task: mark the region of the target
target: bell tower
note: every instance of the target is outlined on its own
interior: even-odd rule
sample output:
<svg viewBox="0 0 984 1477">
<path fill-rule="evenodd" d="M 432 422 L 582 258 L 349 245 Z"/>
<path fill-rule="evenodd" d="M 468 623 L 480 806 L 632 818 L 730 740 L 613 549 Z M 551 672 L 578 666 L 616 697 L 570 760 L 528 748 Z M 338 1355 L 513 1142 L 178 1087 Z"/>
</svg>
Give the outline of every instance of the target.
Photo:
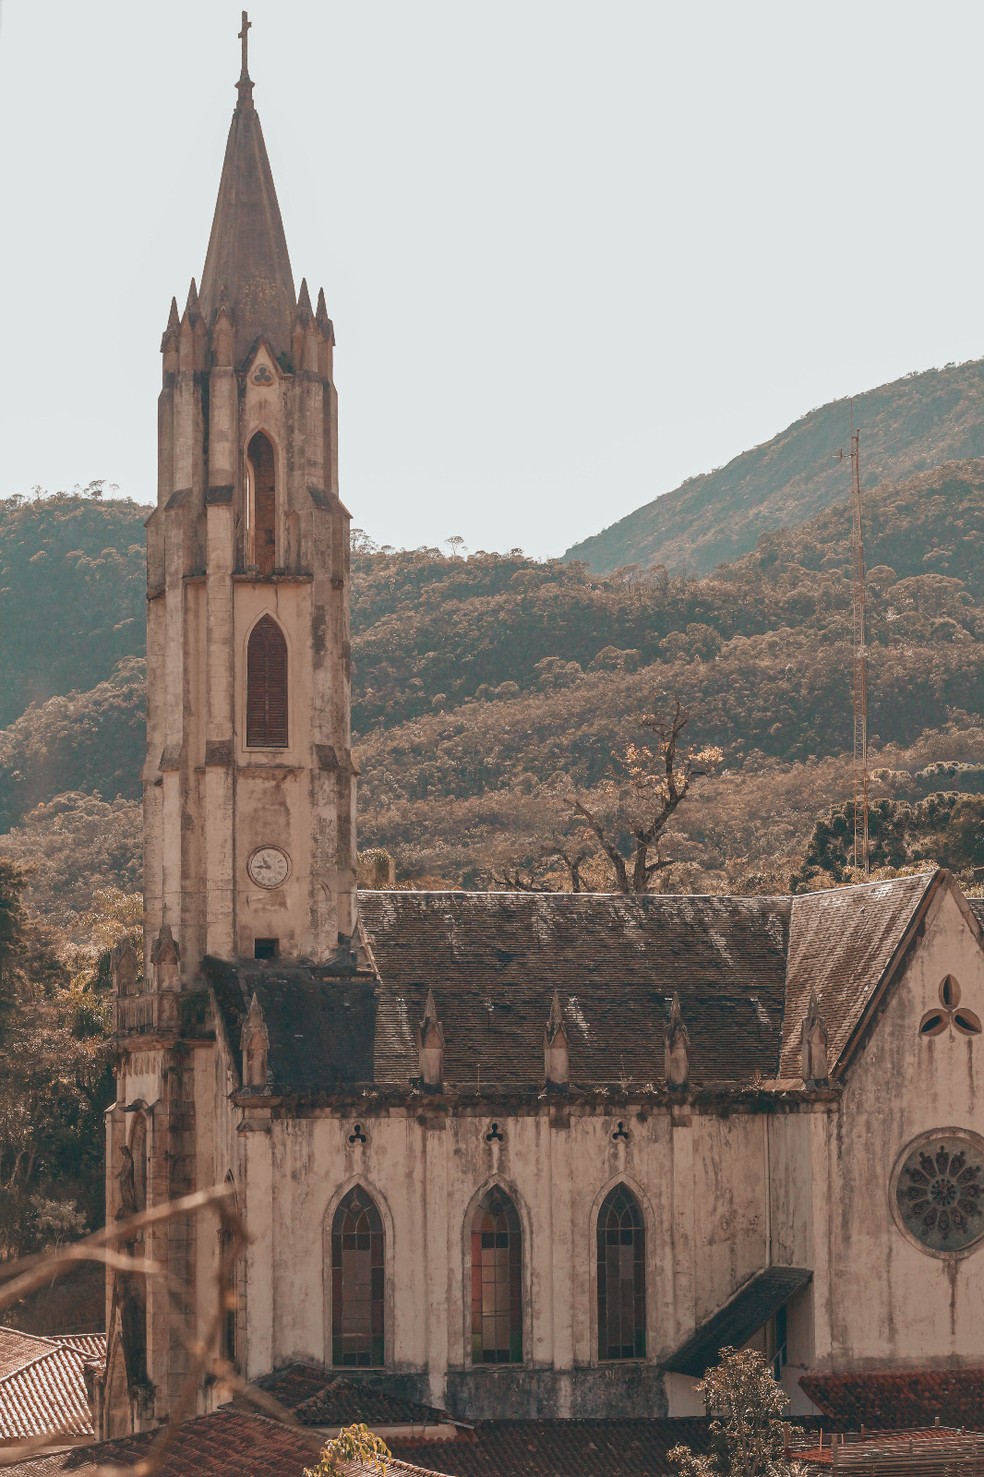
<svg viewBox="0 0 984 1477">
<path fill-rule="evenodd" d="M 183 314 L 173 303 L 162 343 L 163 383 L 159 404 L 159 502 L 148 523 L 148 745 L 144 776 L 146 947 L 148 978 L 165 929 L 179 950 L 181 990 L 193 989 L 203 956 L 324 962 L 353 929 L 355 900 L 354 769 L 350 746 L 350 653 L 348 615 L 348 515 L 338 497 L 336 392 L 333 381 L 333 331 L 322 292 L 313 308 L 306 280 L 295 295 L 290 259 L 247 64 L 248 21 L 243 14 L 243 63 L 200 289 L 192 282 Z"/>
<path fill-rule="evenodd" d="M 281 961 L 284 968 L 347 962 L 355 921 L 354 765 L 350 748 L 349 517 L 338 496 L 334 336 L 322 292 L 314 309 L 305 281 L 296 297 L 286 240 L 247 65 L 248 21 L 243 13 L 243 63 L 200 289 L 192 282 L 182 314 L 173 301 L 162 343 L 158 503 L 148 521 L 147 753 L 144 774 L 145 947 L 142 974 L 135 956 L 114 958 L 117 1065 L 117 1099 L 107 1113 L 107 1221 L 121 1220 L 221 1182 L 233 1183 L 239 1204 L 234 1131 L 226 1120 L 230 1085 L 220 1068 L 203 962 Z M 99 1422 L 102 1435 L 116 1435 L 168 1420 L 187 1398 L 190 1349 L 206 1338 L 219 1250 L 213 1229 L 186 1215 L 158 1219 L 121 1248 L 165 1271 L 166 1280 L 116 1268 L 107 1284 L 108 1357 Z M 225 1359 L 238 1360 L 231 1322 L 222 1346 Z"/>
</svg>

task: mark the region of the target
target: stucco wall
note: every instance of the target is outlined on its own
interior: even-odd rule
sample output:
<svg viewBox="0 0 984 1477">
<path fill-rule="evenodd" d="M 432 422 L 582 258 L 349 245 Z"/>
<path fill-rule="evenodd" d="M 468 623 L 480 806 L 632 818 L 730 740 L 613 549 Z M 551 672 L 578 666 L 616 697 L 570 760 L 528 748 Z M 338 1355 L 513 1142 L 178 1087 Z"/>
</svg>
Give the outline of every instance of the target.
<svg viewBox="0 0 984 1477">
<path fill-rule="evenodd" d="M 250 1111 L 248 1132 L 239 1133 L 241 1182 L 251 1236 L 248 1321 L 248 1373 L 254 1376 L 293 1357 L 331 1361 L 327 1233 L 337 1203 L 355 1182 L 371 1190 L 382 1215 L 386 1240 L 386 1354 L 388 1370 L 407 1378 L 423 1396 L 468 1414 L 650 1413 L 667 1408 L 657 1363 L 765 1262 L 765 1165 L 762 1120 L 749 1114 L 724 1118 L 653 1111 L 622 1116 L 630 1139 L 612 1139 L 619 1117 L 602 1109 L 547 1105 L 522 1115 L 497 1117 L 503 1142 L 486 1140 L 492 1120 L 488 1114 L 390 1111 L 374 1118 L 324 1116 L 275 1120 Z M 509 1190 L 521 1217 L 524 1247 L 524 1367 L 471 1368 L 466 1234 L 477 1198 L 494 1181 Z M 605 1193 L 621 1179 L 638 1195 L 646 1223 L 648 1361 L 633 1370 L 597 1361 L 596 1220 Z M 368 1142 L 350 1141 L 357 1120 Z M 257 1287 L 272 1267 L 271 1288 Z"/>
<path fill-rule="evenodd" d="M 984 1114 L 978 1086 L 984 1038 L 961 1036 L 951 1029 L 928 1039 L 918 1031 L 925 1013 L 939 1005 L 940 982 L 949 973 L 959 982 L 963 1004 L 984 1019 L 984 959 L 973 929 L 951 889 L 942 889 L 932 904 L 925 929 L 860 1056 L 849 1069 L 843 1101 L 828 1143 L 817 1133 L 814 1143 L 813 1197 L 818 1268 L 816 1295 L 816 1366 L 843 1369 L 897 1365 L 980 1362 L 984 1304 L 984 1246 L 964 1256 L 941 1258 L 916 1248 L 898 1227 L 890 1205 L 890 1177 L 903 1149 L 922 1133 L 952 1126 L 984 1132 Z"/>
</svg>

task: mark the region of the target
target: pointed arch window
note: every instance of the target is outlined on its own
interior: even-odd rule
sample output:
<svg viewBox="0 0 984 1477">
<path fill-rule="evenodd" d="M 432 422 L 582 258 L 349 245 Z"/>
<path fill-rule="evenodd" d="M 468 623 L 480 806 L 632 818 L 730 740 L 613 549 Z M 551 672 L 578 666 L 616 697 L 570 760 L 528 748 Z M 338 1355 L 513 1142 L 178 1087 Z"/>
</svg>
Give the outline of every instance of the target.
<svg viewBox="0 0 984 1477">
<path fill-rule="evenodd" d="M 597 1230 L 598 1351 L 600 1360 L 635 1359 L 646 1357 L 645 1266 L 645 1230 L 640 1205 L 625 1185 L 616 1185 L 605 1199 L 599 1212 Z"/>
<path fill-rule="evenodd" d="M 493 1186 L 476 1207 L 471 1226 L 472 1363 L 517 1363 L 522 1361 L 522 1234 L 518 1213 L 510 1197 L 498 1186 Z"/>
<path fill-rule="evenodd" d="M 384 1362 L 384 1232 L 378 1208 L 365 1190 L 357 1185 L 344 1197 L 334 1215 L 331 1234 L 332 1280 L 332 1361 L 335 1366 L 382 1366 Z"/>
<path fill-rule="evenodd" d="M 250 634 L 247 651 L 246 747 L 286 747 L 288 743 L 288 657 L 286 640 L 280 627 L 270 615 L 264 615 L 257 623 Z"/>
<path fill-rule="evenodd" d="M 247 475 L 248 489 L 246 502 L 247 526 L 248 563 L 256 568 L 260 575 L 272 575 L 276 567 L 276 524 L 277 520 L 276 465 L 273 445 L 263 432 L 256 432 L 250 440 L 247 449 Z"/>
</svg>

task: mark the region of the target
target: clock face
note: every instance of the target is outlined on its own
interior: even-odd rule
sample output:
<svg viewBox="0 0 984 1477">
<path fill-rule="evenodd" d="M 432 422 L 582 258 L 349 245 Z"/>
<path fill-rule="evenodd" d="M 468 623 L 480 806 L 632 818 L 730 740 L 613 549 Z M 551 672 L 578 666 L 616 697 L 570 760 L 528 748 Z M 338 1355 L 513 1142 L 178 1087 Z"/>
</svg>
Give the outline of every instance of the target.
<svg viewBox="0 0 984 1477">
<path fill-rule="evenodd" d="M 253 852 L 247 864 L 247 871 L 250 878 L 255 884 L 267 888 L 275 888 L 281 885 L 289 875 L 290 867 L 290 860 L 286 853 L 274 846 L 263 846 Z"/>
</svg>

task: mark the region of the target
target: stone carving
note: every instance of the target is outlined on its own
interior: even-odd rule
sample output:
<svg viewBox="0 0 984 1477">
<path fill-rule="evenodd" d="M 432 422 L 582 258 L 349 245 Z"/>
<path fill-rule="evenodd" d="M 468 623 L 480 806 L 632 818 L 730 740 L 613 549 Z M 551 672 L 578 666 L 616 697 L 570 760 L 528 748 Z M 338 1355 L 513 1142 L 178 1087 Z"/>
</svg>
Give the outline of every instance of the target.
<svg viewBox="0 0 984 1477">
<path fill-rule="evenodd" d="M 689 1034 L 683 1020 L 678 993 L 673 994 L 664 1041 L 664 1074 L 667 1087 L 673 1090 L 680 1090 L 687 1087 L 689 1080 Z"/>
<path fill-rule="evenodd" d="M 558 991 L 554 989 L 550 1012 L 545 1028 L 544 1043 L 544 1071 L 545 1081 L 548 1087 L 562 1087 L 567 1085 L 569 1080 L 569 1040 L 564 1022 Z"/>
<path fill-rule="evenodd" d="M 829 1032 L 820 1013 L 819 999 L 815 990 L 811 990 L 807 1012 L 803 1020 L 801 1030 L 801 1070 L 805 1086 L 812 1087 L 826 1085 L 829 1079 L 828 1049 L 829 1045 Z"/>
<path fill-rule="evenodd" d="M 438 1018 L 433 992 L 428 988 L 424 1016 L 417 1030 L 417 1040 L 420 1078 L 423 1086 L 431 1090 L 440 1090 L 443 1083 L 445 1038 L 443 1025 Z"/>
<path fill-rule="evenodd" d="M 937 1253 L 958 1253 L 968 1250 L 984 1236 L 984 1142 L 975 1135 L 943 1131 L 939 1134 L 925 1137 L 907 1151 L 897 1171 L 894 1200 L 897 1217 L 908 1234 L 924 1248 Z"/>
</svg>

